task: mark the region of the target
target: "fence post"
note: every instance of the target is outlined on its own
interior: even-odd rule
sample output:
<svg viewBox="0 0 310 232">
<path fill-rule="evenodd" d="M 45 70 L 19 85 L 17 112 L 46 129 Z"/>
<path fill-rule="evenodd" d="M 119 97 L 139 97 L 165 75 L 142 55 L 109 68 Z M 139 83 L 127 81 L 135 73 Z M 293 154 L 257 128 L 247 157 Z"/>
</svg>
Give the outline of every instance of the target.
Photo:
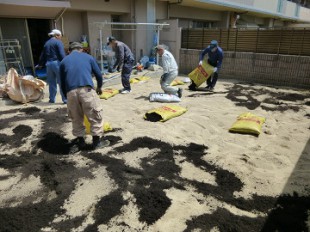
<svg viewBox="0 0 310 232">
<path fill-rule="evenodd" d="M 258 48 L 259 34 L 259 28 L 257 28 L 257 32 L 256 41 L 255 53 L 257 53 Z"/>
<path fill-rule="evenodd" d="M 280 41 L 279 42 L 277 55 L 281 54 L 280 53 L 281 44 L 283 36 L 283 28 L 281 28 Z"/>
<path fill-rule="evenodd" d="M 303 31 L 302 42 L 301 47 L 299 51 L 299 56 L 300 56 L 303 49 L 304 41 L 305 33 L 305 29 L 306 29 L 305 27 Z"/>
<path fill-rule="evenodd" d="M 293 39 L 293 33 L 294 29 L 292 28 L 291 36 L 290 47 L 289 45 L 288 56 L 290 53 L 290 51 Z"/>
<path fill-rule="evenodd" d="M 238 28 L 236 28 L 236 32 L 235 45 L 235 53 L 237 49 L 238 35 Z"/>
<path fill-rule="evenodd" d="M 220 37 L 219 44 L 221 44 L 222 38 L 222 29 L 220 29 Z"/>
<path fill-rule="evenodd" d="M 227 50 L 229 50 L 229 46 L 230 36 L 230 28 L 226 29 L 228 30 L 227 39 Z"/>
<path fill-rule="evenodd" d="M 202 35 L 202 46 L 201 46 L 203 50 L 204 44 L 204 28 L 203 26 Z"/>
<path fill-rule="evenodd" d="M 187 35 L 187 49 L 189 49 L 189 34 L 190 30 L 189 29 L 189 24 L 188 22 Z"/>
</svg>

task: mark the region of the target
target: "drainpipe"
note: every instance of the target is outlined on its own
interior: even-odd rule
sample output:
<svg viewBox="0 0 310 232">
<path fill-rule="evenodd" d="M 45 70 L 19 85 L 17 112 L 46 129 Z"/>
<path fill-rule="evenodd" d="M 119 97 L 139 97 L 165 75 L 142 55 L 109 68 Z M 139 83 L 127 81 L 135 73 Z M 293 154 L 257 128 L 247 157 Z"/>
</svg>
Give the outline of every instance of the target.
<svg viewBox="0 0 310 232">
<path fill-rule="evenodd" d="M 63 8 L 63 9 L 60 13 L 54 20 L 54 25 L 56 29 L 57 27 L 57 23 L 61 17 L 62 22 L 61 20 L 61 30 L 64 35 L 65 33 L 64 32 L 63 21 L 63 17 L 62 16 L 68 8 Z"/>
<path fill-rule="evenodd" d="M 170 19 L 170 6 L 173 5 L 178 5 L 182 3 L 184 1 L 182 0 L 177 0 L 177 2 L 172 2 L 171 4 L 169 0 L 168 2 L 167 13 L 167 19 Z"/>
</svg>

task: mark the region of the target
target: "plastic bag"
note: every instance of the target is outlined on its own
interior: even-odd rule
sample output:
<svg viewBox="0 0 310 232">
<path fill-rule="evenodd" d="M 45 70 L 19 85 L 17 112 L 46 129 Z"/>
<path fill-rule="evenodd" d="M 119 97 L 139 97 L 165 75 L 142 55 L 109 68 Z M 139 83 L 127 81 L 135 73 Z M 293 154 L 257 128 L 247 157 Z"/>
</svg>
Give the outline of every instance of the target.
<svg viewBox="0 0 310 232">
<path fill-rule="evenodd" d="M 180 102 L 181 100 L 180 98 L 175 95 L 171 94 L 161 93 L 151 93 L 149 96 L 149 101 L 152 102 Z"/>
</svg>

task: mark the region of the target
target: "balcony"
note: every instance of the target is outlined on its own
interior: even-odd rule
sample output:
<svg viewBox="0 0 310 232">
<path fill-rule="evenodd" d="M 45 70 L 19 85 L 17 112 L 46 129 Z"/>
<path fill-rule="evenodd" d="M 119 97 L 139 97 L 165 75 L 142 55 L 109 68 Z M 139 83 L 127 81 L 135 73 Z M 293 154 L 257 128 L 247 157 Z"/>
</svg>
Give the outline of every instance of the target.
<svg viewBox="0 0 310 232">
<path fill-rule="evenodd" d="M 291 21 L 310 22 L 310 9 L 303 7 L 296 3 L 291 1 L 285 0 L 183 0 L 181 5 L 186 6 L 190 6 L 204 9 L 224 11 L 244 12 L 248 12 L 248 14 L 254 15 L 258 17 L 267 18 L 276 18 L 284 20 Z"/>
</svg>

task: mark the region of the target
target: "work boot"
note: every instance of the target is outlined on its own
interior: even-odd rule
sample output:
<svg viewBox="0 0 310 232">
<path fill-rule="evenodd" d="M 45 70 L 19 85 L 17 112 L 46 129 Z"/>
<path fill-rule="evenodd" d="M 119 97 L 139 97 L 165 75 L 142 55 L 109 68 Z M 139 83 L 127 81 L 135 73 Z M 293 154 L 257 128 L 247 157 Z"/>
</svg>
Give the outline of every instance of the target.
<svg viewBox="0 0 310 232">
<path fill-rule="evenodd" d="M 109 146 L 110 145 L 110 141 L 106 140 L 101 141 L 100 137 L 98 136 L 93 136 L 93 141 L 92 148 L 95 149 L 93 150 L 98 149 Z"/>
<path fill-rule="evenodd" d="M 70 148 L 69 153 L 72 154 L 79 152 L 81 150 L 86 149 L 87 145 L 85 142 L 84 138 L 82 137 L 77 137 L 77 139 L 72 142 Z"/>
<path fill-rule="evenodd" d="M 182 96 L 183 89 L 181 88 L 179 88 L 177 94 L 178 92 L 178 97 L 181 98 Z"/>
<path fill-rule="evenodd" d="M 189 90 L 194 91 L 196 91 L 196 85 L 193 81 L 189 86 L 189 88 L 188 86 Z"/>
<path fill-rule="evenodd" d="M 77 140 L 77 144 L 79 149 L 82 150 L 86 148 L 87 144 L 85 142 L 84 137 L 78 137 Z"/>
</svg>

